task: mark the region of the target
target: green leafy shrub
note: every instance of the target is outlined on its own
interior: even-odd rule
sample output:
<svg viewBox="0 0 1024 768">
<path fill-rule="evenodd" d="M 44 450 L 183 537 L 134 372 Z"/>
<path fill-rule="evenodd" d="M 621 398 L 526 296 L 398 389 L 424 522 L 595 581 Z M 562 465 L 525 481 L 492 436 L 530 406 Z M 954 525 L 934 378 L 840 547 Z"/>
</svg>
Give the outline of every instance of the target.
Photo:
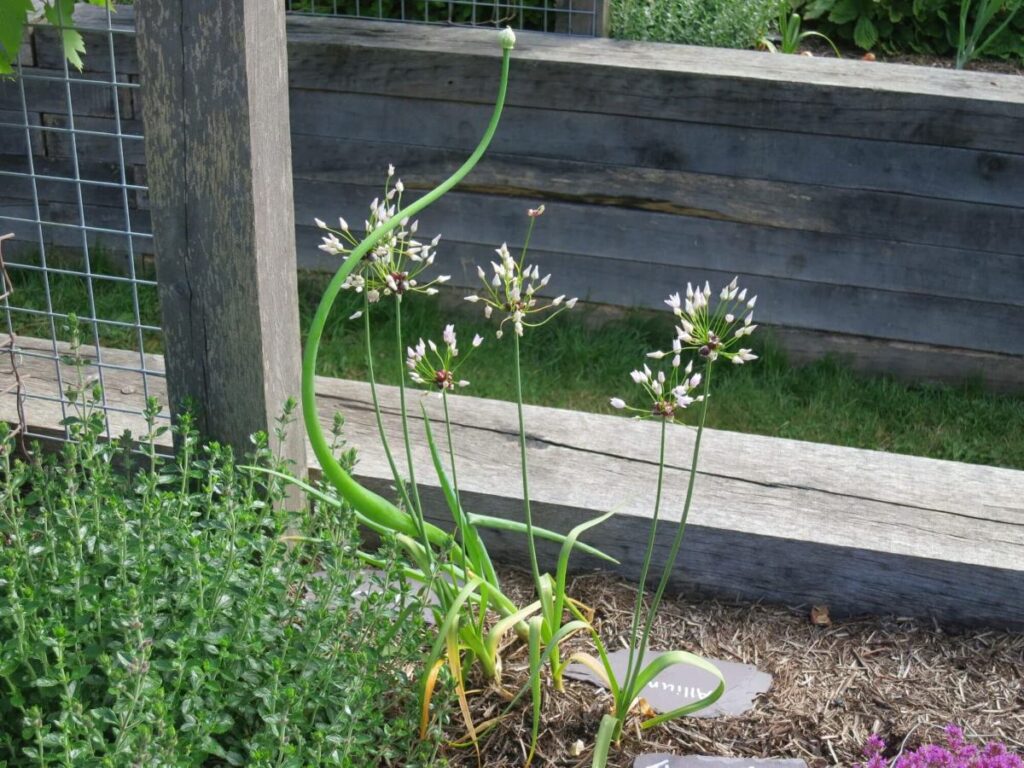
<svg viewBox="0 0 1024 768">
<path fill-rule="evenodd" d="M 961 0 L 805 0 L 799 8 L 805 20 L 816 20 L 816 26 L 836 40 L 851 43 L 865 50 L 878 49 L 890 54 L 911 53 L 934 55 L 951 55 L 957 51 L 960 33 Z M 1024 57 L 1024 13 L 1017 13 L 1004 30 L 998 33 L 984 52 L 988 57 Z M 993 33 L 1013 10 L 1021 5 L 1017 0 L 1004 0 L 989 26 Z M 982 4 L 971 2 L 968 8 L 968 20 L 972 25 Z"/>
<path fill-rule="evenodd" d="M 733 48 L 754 48 L 764 38 L 777 11 L 777 3 L 773 0 L 612 0 L 610 17 L 611 35 L 620 38 Z"/>
<path fill-rule="evenodd" d="M 141 463 L 127 438 L 113 444 L 98 440 L 104 422 L 79 386 L 69 392 L 80 410 L 69 421 L 75 437 L 59 454 L 15 460 L 9 431 L 2 425 L 0 524 L 0 765 L 194 766 L 433 765 L 435 746 L 419 739 L 415 681 L 426 638 L 421 609 L 391 567 L 381 573 L 377 592 L 360 601 L 353 596 L 364 577 L 355 551 L 356 533 L 352 516 L 319 510 L 290 513 L 283 508 L 284 484 L 273 477 L 238 467 L 227 447 L 201 443 L 186 417 L 180 424 L 177 458 L 165 461 L 156 453 L 155 405 L 150 404 L 150 429 Z M 266 435 L 254 437 L 253 464 L 281 469 Z"/>
</svg>

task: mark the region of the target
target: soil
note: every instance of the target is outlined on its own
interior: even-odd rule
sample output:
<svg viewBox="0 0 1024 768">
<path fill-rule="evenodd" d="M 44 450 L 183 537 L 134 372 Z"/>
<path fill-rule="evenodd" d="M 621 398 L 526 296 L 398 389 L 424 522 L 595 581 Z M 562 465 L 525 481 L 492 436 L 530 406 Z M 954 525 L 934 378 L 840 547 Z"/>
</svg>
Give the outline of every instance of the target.
<svg viewBox="0 0 1024 768">
<path fill-rule="evenodd" d="M 955 62 L 953 58 L 915 54 L 888 55 L 871 53 L 867 54 L 860 49 L 840 48 L 841 56 L 846 59 L 871 61 L 881 63 L 895 63 L 951 70 L 955 70 Z M 978 59 L 971 62 L 966 66 L 966 71 L 973 71 L 1024 76 L 1024 61 L 1016 60 Z M 811 38 L 805 41 L 800 50 L 800 55 L 822 58 L 836 58 L 835 52 L 823 41 Z"/>
<path fill-rule="evenodd" d="M 630 768 L 636 755 L 654 752 L 744 757 L 801 758 L 812 768 L 856 765 L 868 734 L 879 733 L 890 745 L 889 754 L 941 739 L 941 728 L 956 722 L 976 741 L 1003 740 L 1013 750 L 1024 751 L 1024 634 L 982 629 L 950 628 L 920 620 L 896 617 L 863 617 L 812 624 L 810 608 L 790 608 L 683 596 L 664 600 L 652 637 L 651 648 L 687 650 L 710 658 L 753 664 L 774 676 L 773 686 L 748 713 L 734 718 L 680 719 L 639 735 L 639 718 L 634 718 L 608 766 Z M 590 766 L 593 741 L 601 716 L 609 710 L 610 696 L 588 684 L 566 680 L 564 693 L 555 692 L 546 678 L 540 738 L 533 766 Z M 568 593 L 595 610 L 594 624 L 610 651 L 625 647 L 636 589 L 608 574 L 589 574 L 572 580 Z M 530 739 L 531 712 L 525 702 L 481 738 L 482 765 L 491 768 L 522 767 Z M 503 693 L 482 683 L 469 695 L 476 724 L 498 716 L 506 709 L 508 692 L 516 692 L 528 677 L 524 647 L 512 637 L 503 656 Z M 520 605 L 533 600 L 528 573 L 506 571 L 503 584 Z M 453 768 L 479 765 L 471 748 L 447 748 Z M 457 710 L 450 718 L 449 738 L 462 739 L 466 733 Z M 580 637 L 567 644 L 564 651 L 591 649 L 588 639 Z M 829 621 L 817 611 L 817 621 Z"/>
</svg>

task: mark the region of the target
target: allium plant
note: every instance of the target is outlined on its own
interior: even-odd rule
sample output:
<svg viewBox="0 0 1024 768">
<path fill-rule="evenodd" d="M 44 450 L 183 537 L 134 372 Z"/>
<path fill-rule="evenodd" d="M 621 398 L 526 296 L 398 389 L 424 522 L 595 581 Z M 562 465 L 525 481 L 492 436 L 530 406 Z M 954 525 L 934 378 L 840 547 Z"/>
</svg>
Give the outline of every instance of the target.
<svg viewBox="0 0 1024 768">
<path fill-rule="evenodd" d="M 581 653 L 574 656 L 604 679 L 612 693 L 615 711 L 602 719 L 593 764 L 597 768 L 605 765 L 612 741 L 618 741 L 631 711 L 650 681 L 667 667 L 678 664 L 690 664 L 713 674 L 720 682 L 711 694 L 686 706 L 646 719 L 641 725 L 644 729 L 713 705 L 724 691 L 724 679 L 712 663 L 683 651 L 670 651 L 644 666 L 652 626 L 680 550 L 693 497 L 701 443 L 711 391 L 712 373 L 719 362 L 741 365 L 756 359 L 755 353 L 739 344 L 757 328 L 752 319 L 757 297 L 747 298 L 747 290 L 739 288 L 736 278 L 714 295 L 709 284 L 699 287 L 687 286 L 685 300 L 677 293 L 665 300 L 678 321 L 670 347 L 646 354 L 655 369 L 646 364 L 629 375 L 640 390 L 636 406 L 617 396 L 610 400 L 612 407 L 660 422 L 658 475 L 652 516 L 632 620 L 625 678 L 617 680 L 606 650 L 596 632 L 592 633 L 599 655 L 599 660 Z M 686 494 L 680 519 L 650 605 L 644 615 L 644 592 L 656 541 L 661 508 L 668 427 L 691 407 L 700 408 Z"/>
<path fill-rule="evenodd" d="M 302 411 L 310 442 L 326 480 L 333 485 L 365 526 L 387 539 L 393 539 L 403 548 L 412 564 L 406 573 L 433 588 L 439 602 L 437 639 L 427 658 L 422 690 L 423 730 L 427 726 L 431 691 L 445 660 L 452 673 L 471 741 L 476 741 L 462 680 L 464 668 L 477 659 L 487 679 L 496 679 L 500 673 L 499 645 L 502 634 L 514 628 L 521 636 L 531 638 L 531 655 L 540 660 L 540 636 L 549 637 L 554 644 L 573 628 L 563 627 L 561 633 L 541 632 L 537 617 L 525 622 L 536 611 L 555 606 L 551 598 L 520 609 L 503 593 L 477 528 L 491 528 L 526 533 L 533 554 L 535 536 L 561 542 L 564 561 L 574 548 L 614 561 L 591 547 L 576 542 L 580 529 L 564 536 L 533 525 L 528 513 L 526 523 L 470 513 L 463 509 L 456 480 L 447 398 L 462 380 L 455 377 L 456 340 L 453 328 L 446 331 L 444 348 L 419 343 L 410 349 L 404 345 L 401 327 L 401 303 L 413 293 L 432 294 L 446 276 L 430 279 L 422 274 L 433 262 L 437 237 L 427 243 L 417 241 L 415 216 L 457 184 L 478 163 L 496 130 L 506 95 L 510 52 L 516 38 L 510 29 L 500 33 L 503 52 L 500 86 L 491 120 L 479 145 L 463 165 L 441 185 L 404 207 L 404 184 L 394 179 L 394 169 L 389 167 L 383 195 L 373 202 L 362 239 L 357 239 L 343 218 L 336 229 L 317 219 L 317 224 L 327 231 L 321 248 L 346 259 L 327 286 L 312 322 L 303 358 Z M 315 372 L 318 349 L 329 312 L 341 289 L 363 293 L 363 316 L 366 332 L 369 377 L 380 436 L 401 501 L 398 506 L 359 485 L 332 455 L 320 424 L 315 397 Z M 455 537 L 426 521 L 417 486 L 411 448 L 404 376 L 399 383 L 402 427 L 408 484 L 395 462 L 384 430 L 372 365 L 369 328 L 371 306 L 387 298 L 395 301 L 396 353 L 403 365 L 410 365 L 413 383 L 439 389 L 446 406 L 446 428 L 453 475 L 449 480 L 424 409 L 424 425 L 433 463 L 455 525 Z M 515 329 L 517 365 L 519 332 L 544 321 L 573 303 L 558 300 L 543 309 L 553 308 L 542 321 L 535 296 L 540 272 L 519 262 L 503 260 L 494 297 L 503 297 L 503 308 Z M 488 628 L 485 615 L 490 606 L 499 614 L 499 620 Z M 535 720 L 540 695 L 535 684 Z M 365 561 L 375 563 L 373 555 L 363 553 Z"/>
<path fill-rule="evenodd" d="M 1003 743 L 990 742 L 982 747 L 968 743 L 961 728 L 950 723 L 944 729 L 946 745 L 942 746 L 937 744 L 924 745 L 913 751 L 898 756 L 891 764 L 891 768 L 1024 768 L 1024 759 L 1019 755 L 1010 752 Z M 885 740 L 874 734 L 868 740 L 863 751 L 867 760 L 856 768 L 890 768 L 890 764 L 883 756 L 886 746 Z"/>
</svg>

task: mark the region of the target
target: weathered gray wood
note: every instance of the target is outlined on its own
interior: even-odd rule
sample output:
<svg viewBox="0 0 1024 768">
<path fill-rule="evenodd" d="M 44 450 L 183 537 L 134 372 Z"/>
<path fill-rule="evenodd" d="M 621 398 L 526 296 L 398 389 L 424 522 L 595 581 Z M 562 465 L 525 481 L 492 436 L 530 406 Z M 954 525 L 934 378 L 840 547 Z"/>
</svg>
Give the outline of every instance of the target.
<svg viewBox="0 0 1024 768">
<path fill-rule="evenodd" d="M 857 371 L 864 373 L 882 373 L 914 383 L 960 384 L 966 381 L 982 382 L 993 391 L 1011 393 L 1024 392 L 1024 357 L 1017 355 L 997 354 L 971 350 L 894 341 L 843 334 L 775 327 L 771 333 L 793 363 L 805 363 L 828 356 L 837 357 Z"/>
<path fill-rule="evenodd" d="M 25 101 L 33 113 L 67 113 L 67 95 L 64 87 L 59 81 L 34 79 L 34 75 L 50 78 L 63 78 L 63 70 L 24 68 Z M 71 95 L 75 114 L 85 117 L 114 117 L 113 87 L 79 83 L 75 78 L 77 74 L 72 78 Z M 5 78 L 0 80 L 0 109 L 17 112 L 20 123 L 21 97 L 21 84 L 15 79 Z M 132 114 L 132 102 L 130 89 L 119 87 L 117 91 L 122 118 L 130 118 Z M 119 82 L 126 81 L 125 77 L 119 75 Z M 86 74 L 81 79 L 89 79 Z"/>
<path fill-rule="evenodd" d="M 759 128 L 671 121 L 654 111 L 629 115 L 507 106 L 492 151 L 522 156 L 525 163 L 535 156 L 609 165 L 659 169 L 887 192 L 926 197 L 1019 206 L 1024 204 L 1024 156 L 893 142 L 882 142 L 817 135 L 812 143 L 805 134 L 778 130 L 770 122 Z M 301 135 L 332 136 L 421 146 L 471 150 L 489 114 L 489 106 L 378 95 L 328 93 L 298 88 L 291 93 L 297 144 Z"/>
<path fill-rule="evenodd" d="M 117 127 L 115 119 L 80 117 L 76 114 L 74 122 L 76 131 L 74 135 L 74 146 L 80 159 L 93 163 L 119 163 L 119 152 L 123 151 L 126 164 L 144 164 L 145 156 L 142 121 L 121 120 L 122 136 L 119 144 L 117 137 Z M 47 155 L 51 159 L 69 158 L 73 157 L 72 134 L 66 131 L 42 131 Z M 66 114 L 42 114 L 43 126 L 66 129 L 70 126 Z"/>
<path fill-rule="evenodd" d="M 665 119 L 760 128 L 771 124 L 781 130 L 1021 153 L 1019 138 L 1024 112 L 1024 91 L 1017 76 L 838 60 L 771 56 L 765 53 L 622 41 L 551 37 L 526 31 L 517 37 L 514 86 L 509 91 L 509 105 L 631 115 L 656 113 Z M 491 72 L 500 53 L 484 30 L 438 30 L 382 23 L 294 18 L 289 21 L 290 58 L 296 86 L 315 78 L 324 90 L 438 99 L 487 104 L 492 97 Z"/>
<path fill-rule="evenodd" d="M 146 91 L 146 150 L 164 334 L 173 407 L 189 396 L 203 407 L 199 427 L 209 435 L 243 449 L 253 431 L 271 428 L 287 397 L 299 397 L 299 340 L 287 98 L 287 73 L 283 11 L 244 0 L 229 0 L 212 5 L 191 0 L 141 0 L 136 7 L 141 81 Z M 302 437 L 293 429 L 283 455 L 305 467 Z"/>
<path fill-rule="evenodd" d="M 794 603 L 827 602 L 835 614 L 872 612 L 939 616 L 948 620 L 1024 627 L 1024 505 L 1024 472 L 715 431 L 707 433 L 690 526 L 672 587 L 697 587 L 721 594 Z M 535 517 L 562 531 L 600 512 L 616 509 L 616 516 L 586 538 L 622 560 L 622 570 L 634 576 L 639 568 L 656 475 L 657 424 L 542 408 L 526 408 Z M 521 519 L 520 481 L 510 460 L 516 441 L 514 405 L 461 397 L 451 403 L 460 484 L 467 509 Z M 328 420 L 335 408 L 345 412 L 349 440 L 359 451 L 358 476 L 383 492 L 392 483 L 376 439 L 366 384 L 320 380 L 321 414 Z M 655 558 L 664 558 L 679 516 L 693 432 L 683 427 L 672 430 L 665 505 Z M 435 521 L 446 521 L 446 507 L 429 474 L 418 473 Z M 502 556 L 522 560 L 524 550 L 518 537 L 493 537 Z M 395 391 L 383 392 L 387 431 L 396 440 Z M 425 441 L 413 420 L 414 457 L 420 466 L 430 466 Z M 428 397 L 428 410 L 436 419 L 439 403 Z M 576 567 L 596 563 L 579 557 Z"/>
<path fill-rule="evenodd" d="M 865 613 L 935 616 L 942 620 L 1024 628 L 1024 472 L 773 438 L 709 430 L 705 434 L 690 524 L 672 587 L 788 603 L 828 603 L 834 615 Z M 536 520 L 563 531 L 584 519 L 614 508 L 616 516 L 586 535 L 586 540 L 622 560 L 621 572 L 637 575 L 656 477 L 657 424 L 622 418 L 527 406 L 528 451 Z M 513 458 L 517 441 L 515 406 L 461 395 L 450 401 L 460 482 L 467 510 L 521 519 L 520 486 Z M 336 409 L 346 414 L 346 439 L 359 450 L 358 478 L 387 494 L 392 479 L 379 446 L 367 384 L 320 378 L 317 387 L 322 420 L 328 426 Z M 663 558 L 679 515 L 693 437 L 691 428 L 671 429 L 663 520 L 656 558 Z M 431 467 L 414 397 L 412 435 L 422 491 L 433 520 L 448 524 L 446 509 Z M 135 409 L 141 396 L 140 375 L 107 369 L 107 401 Z M 54 362 L 26 355 L 21 368 L 36 393 L 56 393 Z M 496 557 L 523 563 L 523 540 L 515 536 L 491 536 L 489 542 Z M 393 442 L 400 439 L 396 389 L 381 387 L 385 427 Z M 26 404 L 33 431 L 60 418 L 57 404 L 31 399 Z M 103 349 L 104 360 L 116 364 L 138 364 L 136 353 Z M 142 428 L 141 416 L 112 413 L 115 430 Z M 49 352 L 49 341 L 22 338 L 22 347 Z M 12 419 L 13 401 L 0 398 L 0 418 Z M 440 403 L 429 395 L 424 402 L 432 418 L 438 418 Z M 165 403 L 160 378 L 150 379 L 154 394 Z M 576 557 L 574 569 L 598 565 L 592 559 Z M 161 370 L 160 357 L 146 355 L 147 368 Z M 547 546 L 541 550 L 550 566 L 555 551 Z"/>
<path fill-rule="evenodd" d="M 979 251 L 965 233 L 964 216 L 937 217 L 931 202 L 911 197 L 850 192 L 819 186 L 788 184 L 533 158 L 527 163 L 514 156 L 495 154 L 486 156 L 456 194 L 470 195 L 495 212 L 480 222 L 457 215 L 424 214 L 446 235 L 461 237 L 473 231 L 478 241 L 516 239 L 523 211 L 534 199 L 574 204 L 572 216 L 552 215 L 538 226 L 539 245 L 552 252 L 573 251 L 656 264 L 685 243 L 703 242 L 709 256 L 720 263 L 737 259 L 731 267 L 740 272 L 770 274 L 820 282 L 966 298 L 1024 306 L 1024 261 L 1017 255 Z M 440 183 L 460 155 L 456 152 L 355 142 L 311 142 L 303 136 L 293 164 L 298 224 L 308 224 L 314 216 L 324 216 L 322 200 L 332 199 L 336 211 L 354 219 L 379 191 L 383 170 L 391 161 L 398 167 L 413 195 Z M 645 228 L 644 249 L 635 248 L 637 226 Z M 780 200 L 784 200 L 786 221 L 779 222 Z M 888 240 L 898 231 L 901 241 Z M 951 247 L 959 240 L 967 247 Z"/>
<path fill-rule="evenodd" d="M 803 277 L 816 253 L 796 249 L 784 230 L 701 225 L 697 231 L 687 231 L 688 221 L 656 213 L 628 217 L 614 207 L 602 215 L 600 229 L 594 227 L 592 210 L 558 202 L 548 204 L 548 211 L 532 242 L 533 259 L 555 275 L 548 291 L 573 293 L 589 301 L 630 306 L 661 307 L 666 296 L 691 281 L 725 284 L 736 274 L 744 275 L 745 284 L 771 301 L 763 301 L 756 315 L 766 323 L 985 351 L 1024 354 L 1024 314 L 1019 306 L 901 291 L 899 285 L 863 288 L 840 281 L 829 283 Z M 476 286 L 475 263 L 485 263 L 493 248 L 505 240 L 514 245 L 522 238 L 525 202 L 486 198 L 455 192 L 438 202 L 420 218 L 423 231 L 433 233 L 442 220 L 447 228 L 442 251 L 445 271 L 453 274 L 453 285 Z M 777 254 L 780 262 L 787 256 L 794 269 L 778 269 L 761 253 Z M 310 254 L 315 232 L 299 236 L 303 257 Z M 361 207 L 341 209 L 350 219 L 360 214 Z M 300 207 L 299 221 L 309 218 Z"/>
</svg>

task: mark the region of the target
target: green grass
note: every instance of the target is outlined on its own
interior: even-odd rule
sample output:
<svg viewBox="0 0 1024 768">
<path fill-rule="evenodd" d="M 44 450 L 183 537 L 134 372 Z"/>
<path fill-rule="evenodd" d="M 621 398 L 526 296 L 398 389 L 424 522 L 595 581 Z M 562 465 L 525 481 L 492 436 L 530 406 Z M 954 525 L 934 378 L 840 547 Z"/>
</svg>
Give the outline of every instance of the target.
<svg viewBox="0 0 1024 768">
<path fill-rule="evenodd" d="M 1024 469 L 1024 397 L 989 394 L 978 385 L 951 387 L 910 384 L 884 376 L 858 375 L 840 360 L 828 359 L 804 366 L 792 366 L 767 335 L 754 334 L 753 345 L 763 359 L 738 369 L 727 365 L 718 376 L 707 422 L 714 428 Z M 524 396 L 529 403 L 609 413 L 608 397 L 634 394 L 628 371 L 643 364 L 645 351 L 664 347 L 671 337 L 672 319 L 668 313 L 630 312 L 614 318 L 579 307 L 545 327 L 529 332 L 523 348 Z M 516 386 L 511 371 L 511 345 L 494 340 L 494 327 L 470 304 L 417 297 L 404 305 L 403 316 L 407 344 L 422 336 L 439 342 L 445 322 L 455 322 L 464 350 L 475 332 L 487 338 L 459 374 L 473 383 L 465 392 L 477 396 L 513 400 Z M 360 322 L 346 319 L 359 305 L 358 297 L 343 295 L 327 324 L 318 371 L 327 376 L 364 379 L 367 371 Z M 379 381 L 393 385 L 402 371 L 394 350 L 394 315 L 386 304 L 373 309 L 375 368 Z M 131 320 L 131 295 L 124 284 L 97 282 L 95 296 L 100 317 Z M 51 280 L 54 307 L 87 315 L 87 297 L 80 279 L 55 276 Z M 303 328 L 308 327 L 327 277 L 303 273 L 300 278 L 300 303 Z M 42 290 L 35 273 L 15 271 L 15 306 L 43 306 Z M 100 332 L 104 345 L 135 347 L 134 332 L 108 327 Z M 16 314 L 19 333 L 49 337 L 48 323 Z M 157 298 L 148 288 L 141 300 L 145 321 L 158 324 Z M 146 339 L 147 351 L 160 352 L 160 338 L 156 334 Z"/>
</svg>

